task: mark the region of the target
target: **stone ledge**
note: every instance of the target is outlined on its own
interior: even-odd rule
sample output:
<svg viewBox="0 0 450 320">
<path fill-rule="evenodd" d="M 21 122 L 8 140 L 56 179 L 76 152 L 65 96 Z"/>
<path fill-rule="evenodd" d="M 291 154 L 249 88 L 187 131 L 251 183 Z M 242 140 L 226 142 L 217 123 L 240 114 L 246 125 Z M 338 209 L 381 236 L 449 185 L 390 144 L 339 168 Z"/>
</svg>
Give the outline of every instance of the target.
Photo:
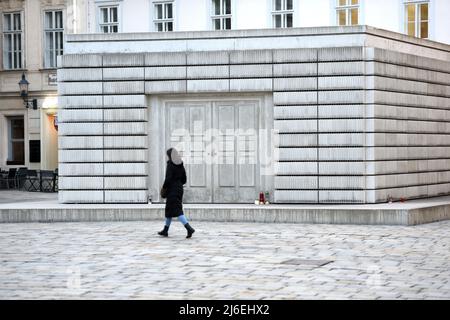
<svg viewBox="0 0 450 320">
<path fill-rule="evenodd" d="M 373 225 L 398 225 L 409 226 L 446 220 L 450 220 L 450 197 L 442 197 L 440 198 L 411 201 L 404 203 L 369 205 L 271 205 L 266 206 L 242 205 L 186 204 L 184 211 L 191 221 L 231 222 L 330 224 Z M 63 222 L 135 221 L 143 221 L 162 220 L 164 216 L 164 204 L 118 205 L 104 204 L 64 205 L 53 202 L 49 203 L 8 204 L 0 205 L 0 223 Z"/>
</svg>

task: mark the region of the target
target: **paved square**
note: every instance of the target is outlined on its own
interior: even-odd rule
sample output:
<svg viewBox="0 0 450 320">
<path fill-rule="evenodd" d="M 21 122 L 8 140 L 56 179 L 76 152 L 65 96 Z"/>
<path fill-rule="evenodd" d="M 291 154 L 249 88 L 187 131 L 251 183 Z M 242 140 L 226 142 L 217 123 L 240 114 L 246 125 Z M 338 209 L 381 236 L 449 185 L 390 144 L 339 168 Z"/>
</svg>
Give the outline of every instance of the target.
<svg viewBox="0 0 450 320">
<path fill-rule="evenodd" d="M 185 239 L 185 229 L 174 221 L 168 238 L 161 238 L 155 233 L 162 228 L 162 222 L 114 222 L 92 223 L 16 224 L 0 224 L 0 299 L 246 299 L 450 299 L 450 221 L 410 227 L 384 226 L 272 224 L 191 222 L 197 231 L 192 239 Z M 291 259 L 314 260 L 331 260 L 334 262 L 318 267 L 315 263 L 298 265 L 281 263 Z"/>
</svg>

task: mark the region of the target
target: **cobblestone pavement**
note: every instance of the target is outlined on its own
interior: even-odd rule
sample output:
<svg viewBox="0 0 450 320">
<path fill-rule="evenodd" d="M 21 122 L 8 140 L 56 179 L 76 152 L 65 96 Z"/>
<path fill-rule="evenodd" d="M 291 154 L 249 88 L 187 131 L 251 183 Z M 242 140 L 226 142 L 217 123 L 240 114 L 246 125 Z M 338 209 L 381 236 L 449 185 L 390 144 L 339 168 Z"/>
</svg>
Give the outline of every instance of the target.
<svg viewBox="0 0 450 320">
<path fill-rule="evenodd" d="M 0 299 L 202 299 L 450 299 L 450 221 L 411 227 L 385 226 L 305 225 L 240 223 L 192 223 L 197 230 L 192 239 L 185 239 L 185 229 L 174 221 L 168 238 L 160 238 L 156 233 L 163 224 L 158 222 L 75 223 L 33 224 L 0 224 Z M 303 261 L 301 265 L 281 263 L 292 259 L 333 260 L 320 268 Z"/>
</svg>

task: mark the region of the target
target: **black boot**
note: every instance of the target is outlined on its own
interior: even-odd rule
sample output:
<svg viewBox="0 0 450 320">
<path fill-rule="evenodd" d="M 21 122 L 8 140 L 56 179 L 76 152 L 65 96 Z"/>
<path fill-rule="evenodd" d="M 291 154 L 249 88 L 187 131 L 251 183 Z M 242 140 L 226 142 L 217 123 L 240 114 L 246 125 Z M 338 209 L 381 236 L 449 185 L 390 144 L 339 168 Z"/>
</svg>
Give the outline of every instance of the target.
<svg viewBox="0 0 450 320">
<path fill-rule="evenodd" d="M 161 231 L 157 233 L 160 235 L 166 237 L 168 237 L 168 232 L 169 228 L 168 226 L 164 226 L 164 229 Z"/>
<path fill-rule="evenodd" d="M 186 238 L 191 238 L 193 233 L 196 231 L 188 224 L 190 223 L 188 223 L 184 225 L 187 230 L 187 234 Z"/>
</svg>

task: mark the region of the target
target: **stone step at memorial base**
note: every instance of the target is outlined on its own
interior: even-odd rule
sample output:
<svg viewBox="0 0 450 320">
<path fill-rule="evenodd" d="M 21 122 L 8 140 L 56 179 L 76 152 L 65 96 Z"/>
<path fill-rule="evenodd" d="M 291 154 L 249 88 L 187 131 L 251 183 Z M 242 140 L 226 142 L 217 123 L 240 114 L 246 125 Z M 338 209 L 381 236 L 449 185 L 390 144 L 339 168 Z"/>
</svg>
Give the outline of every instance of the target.
<svg viewBox="0 0 450 320">
<path fill-rule="evenodd" d="M 450 219 L 450 196 L 402 202 L 366 205 L 264 205 L 240 204 L 185 204 L 184 209 L 185 214 L 192 223 L 199 221 L 221 222 L 228 223 L 236 222 L 249 223 L 300 223 L 323 224 L 386 225 L 397 225 L 408 226 L 434 222 Z M 51 201 L 31 202 L 0 204 L 0 223 L 66 222 L 150 221 L 164 219 L 164 204 L 60 204 L 53 200 Z"/>
</svg>

